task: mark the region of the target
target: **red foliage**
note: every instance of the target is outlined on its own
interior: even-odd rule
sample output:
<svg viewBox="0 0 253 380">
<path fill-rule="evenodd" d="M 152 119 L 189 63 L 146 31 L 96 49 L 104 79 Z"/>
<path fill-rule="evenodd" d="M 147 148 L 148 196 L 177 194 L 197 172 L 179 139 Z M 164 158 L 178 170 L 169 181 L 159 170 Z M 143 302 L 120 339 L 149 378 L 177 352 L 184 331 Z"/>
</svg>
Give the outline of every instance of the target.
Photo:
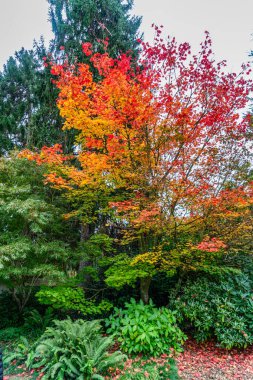
<svg viewBox="0 0 253 380">
<path fill-rule="evenodd" d="M 165 41 L 161 36 L 161 30 L 156 26 L 155 46 L 142 42 L 143 54 L 138 67 L 134 69 L 130 57 L 124 54 L 117 59 L 110 58 L 107 53 L 92 53 L 92 47 L 90 43 L 83 44 L 83 50 L 103 78 L 95 83 L 88 65 L 80 63 L 77 67 L 58 65 L 53 66 L 52 73 L 58 75 L 57 84 L 60 90 L 59 105 L 62 116 L 66 119 L 65 128 L 77 128 L 80 132 L 79 139 L 83 147 L 83 152 L 79 157 L 88 176 L 100 175 L 100 180 L 106 181 L 108 177 L 116 182 L 120 179 L 128 184 L 153 187 L 159 192 L 169 188 L 169 201 L 173 207 L 192 209 L 194 203 L 198 205 L 215 196 L 223 178 L 228 175 L 228 162 L 235 159 L 235 152 L 240 155 L 240 146 L 244 143 L 249 124 L 248 118 L 240 118 L 239 111 L 245 107 L 252 83 L 243 76 L 232 73 L 224 73 L 225 62 L 215 63 L 212 53 L 210 36 L 207 32 L 199 54 L 191 56 L 190 46 L 186 43 L 178 45 L 173 37 Z M 243 72 L 248 73 L 248 65 Z M 97 166 L 97 160 L 102 164 Z M 109 176 L 104 175 L 105 170 Z"/>
<path fill-rule="evenodd" d="M 212 238 L 206 237 L 203 241 L 196 246 L 197 249 L 200 250 L 208 252 L 217 252 L 221 250 L 222 249 L 226 248 L 226 244 L 222 241 L 216 238 Z"/>
<path fill-rule="evenodd" d="M 60 144 L 56 144 L 51 147 L 44 146 L 39 153 L 33 152 L 27 149 L 24 150 L 19 153 L 19 158 L 25 158 L 32 161 L 36 161 L 38 165 L 47 164 L 61 164 L 65 161 L 70 159 L 72 157 L 63 155 L 63 152 L 62 147 Z"/>
<path fill-rule="evenodd" d="M 253 88 L 252 83 L 247 77 L 250 68 L 245 64 L 241 74 L 225 73 L 225 62 L 216 63 L 213 58 L 211 38 L 207 32 L 198 55 L 192 55 L 189 43 L 178 44 L 174 38 L 163 39 L 161 28 L 155 27 L 156 33 L 154 45 L 142 42 L 143 55 L 139 62 L 133 64 L 131 57 L 125 54 L 113 60 L 108 54 L 93 53 L 91 43 L 83 43 L 83 51 L 90 59 L 93 70 L 86 64 L 70 65 L 66 63 L 52 66 L 51 73 L 57 76 L 55 82 L 59 89 L 58 105 L 62 116 L 65 120 L 64 129 L 78 129 L 79 169 L 69 168 L 70 181 L 74 188 L 85 185 L 96 185 L 96 188 L 120 190 L 122 202 L 113 203 L 120 213 L 125 214 L 125 219 L 139 225 L 147 221 L 159 227 L 159 214 L 161 224 L 169 228 L 176 225 L 179 218 L 181 222 L 202 218 L 206 211 L 220 206 L 220 210 L 226 212 L 234 201 L 249 202 L 249 198 L 235 174 L 239 170 L 233 169 L 245 163 L 247 139 L 251 130 L 248 116 L 242 117 L 242 111 L 247 104 L 248 96 Z M 41 154 L 27 155 L 29 159 L 35 159 L 39 163 L 63 164 L 64 156 L 56 151 L 48 151 L 44 149 Z M 56 171 L 54 167 L 51 179 L 61 186 L 61 175 L 53 175 Z M 233 183 L 234 190 L 224 190 L 225 183 Z M 94 74 L 96 70 L 99 74 L 99 81 Z M 66 189 L 66 184 L 63 180 L 62 185 Z M 68 178 L 66 170 L 64 178 Z"/>
<path fill-rule="evenodd" d="M 83 43 L 82 45 L 82 49 L 85 55 L 88 56 L 92 55 L 92 44 L 87 42 L 88 43 Z"/>
</svg>

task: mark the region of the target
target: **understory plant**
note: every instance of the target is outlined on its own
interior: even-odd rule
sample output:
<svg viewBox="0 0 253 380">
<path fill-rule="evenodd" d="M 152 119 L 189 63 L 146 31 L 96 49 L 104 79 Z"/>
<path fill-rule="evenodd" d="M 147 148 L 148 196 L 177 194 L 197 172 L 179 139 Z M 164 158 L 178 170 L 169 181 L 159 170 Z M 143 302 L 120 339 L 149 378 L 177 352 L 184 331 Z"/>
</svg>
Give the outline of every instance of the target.
<svg viewBox="0 0 253 380">
<path fill-rule="evenodd" d="M 186 336 L 177 325 L 176 317 L 172 311 L 164 307 L 156 308 L 152 300 L 146 306 L 141 300 L 138 304 L 133 298 L 129 303 L 125 303 L 125 309 L 114 308 L 114 312 L 106 321 L 107 333 L 114 335 L 120 343 L 123 351 L 128 353 L 137 354 L 141 353 L 154 356 L 158 356 L 164 353 L 168 353 L 172 347 L 176 351 L 180 351 L 184 342 L 187 338 Z"/>
<path fill-rule="evenodd" d="M 7 368 L 9 366 L 11 362 L 15 361 L 16 365 L 26 363 L 27 366 L 29 366 L 33 359 L 34 355 L 33 348 L 33 344 L 26 338 L 22 336 L 21 335 L 18 342 L 11 352 L 9 349 L 6 354 L 4 352 L 4 364 Z"/>
<path fill-rule="evenodd" d="M 24 326 L 23 326 L 26 331 L 33 334 L 41 335 L 45 330 L 52 322 L 54 318 L 54 313 L 53 309 L 49 307 L 45 310 L 44 314 L 41 313 L 36 309 L 35 308 L 25 311 L 24 316 Z"/>
<path fill-rule="evenodd" d="M 192 328 L 194 337 L 199 341 L 203 341 L 215 336 L 219 345 L 225 348 L 230 349 L 234 347 L 246 347 L 253 344 L 253 333 L 252 329 L 253 323 L 253 294 L 251 284 L 247 275 L 238 275 L 231 277 L 223 277 L 210 279 L 201 277 L 194 281 L 188 281 L 183 288 L 181 295 L 175 300 L 171 302 L 172 309 L 176 310 L 178 319 L 183 327 L 188 325 Z"/>
<path fill-rule="evenodd" d="M 17 305 L 13 300 L 12 294 L 9 291 L 5 290 L 1 290 L 0 295 L 0 330 L 10 327 L 14 327 L 18 326 L 23 323 L 22 322 L 22 316 L 19 312 Z"/>
<path fill-rule="evenodd" d="M 83 316 L 92 315 L 93 317 L 109 311 L 112 307 L 112 304 L 106 300 L 102 300 L 101 302 L 97 303 L 93 300 L 86 299 L 83 289 L 80 287 L 60 286 L 54 287 L 50 287 L 44 286 L 36 293 L 36 297 L 41 304 L 51 306 L 53 309 L 67 312 L 71 311 L 75 311 L 82 314 Z"/>
<path fill-rule="evenodd" d="M 99 321 L 85 321 L 80 319 L 73 322 L 70 319 L 60 321 L 55 319 L 53 327 L 48 327 L 44 333 L 35 345 L 33 359 L 29 365 L 29 367 L 34 369 L 42 367 L 44 374 L 43 379 L 53 379 L 61 380 L 72 379 L 87 380 L 92 379 L 100 380 L 104 379 L 103 375 L 110 368 L 121 365 L 126 357 L 119 350 L 109 355 L 108 351 L 113 343 L 112 337 L 105 337 L 101 335 L 101 326 Z"/>
<path fill-rule="evenodd" d="M 6 342 L 9 341 L 14 341 L 20 338 L 20 336 L 24 335 L 25 331 L 23 327 L 13 327 L 11 326 L 4 329 L 0 330 L 0 341 Z"/>
</svg>

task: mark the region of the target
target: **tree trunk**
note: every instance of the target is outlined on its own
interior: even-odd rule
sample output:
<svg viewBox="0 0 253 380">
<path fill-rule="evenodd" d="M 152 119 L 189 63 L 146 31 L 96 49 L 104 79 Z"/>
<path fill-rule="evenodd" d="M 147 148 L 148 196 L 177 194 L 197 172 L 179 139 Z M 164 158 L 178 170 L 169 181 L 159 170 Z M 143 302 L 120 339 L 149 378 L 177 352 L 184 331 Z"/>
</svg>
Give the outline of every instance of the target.
<svg viewBox="0 0 253 380">
<path fill-rule="evenodd" d="M 22 314 L 23 311 L 31 295 L 33 286 L 35 286 L 34 285 L 33 281 L 29 286 L 24 287 L 20 289 L 16 287 L 17 288 L 14 288 L 12 292 L 12 296 L 18 307 L 20 313 Z M 28 288 L 27 292 L 26 289 L 26 288 Z"/>
<path fill-rule="evenodd" d="M 140 288 L 141 298 L 144 303 L 144 304 L 148 304 L 149 300 L 149 290 L 151 282 L 151 277 L 144 277 L 146 278 L 141 278 L 140 283 Z"/>
<path fill-rule="evenodd" d="M 92 266 L 93 262 L 92 261 L 88 256 L 86 259 L 82 259 L 79 263 L 79 268 L 78 270 L 79 274 L 83 271 L 82 277 L 82 281 L 80 284 L 83 288 L 88 287 L 90 286 L 88 285 L 92 282 L 92 278 L 90 274 L 89 273 L 85 273 L 85 268 Z M 88 241 L 90 237 L 91 233 L 90 232 L 90 228 L 88 224 L 81 224 L 80 235 L 80 241 L 83 242 Z"/>
</svg>

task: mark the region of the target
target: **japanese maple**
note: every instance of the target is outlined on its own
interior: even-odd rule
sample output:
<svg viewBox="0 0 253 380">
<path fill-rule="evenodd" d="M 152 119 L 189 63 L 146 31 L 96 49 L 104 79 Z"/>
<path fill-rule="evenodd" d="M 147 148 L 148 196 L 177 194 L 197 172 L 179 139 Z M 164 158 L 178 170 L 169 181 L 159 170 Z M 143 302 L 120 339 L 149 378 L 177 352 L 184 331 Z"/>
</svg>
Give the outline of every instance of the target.
<svg viewBox="0 0 253 380">
<path fill-rule="evenodd" d="M 52 151 L 54 159 L 52 163 L 53 169 L 46 179 L 55 186 L 71 190 L 88 187 L 108 190 L 112 193 L 110 206 L 115 212 L 117 224 L 121 220 L 125 233 L 123 242 L 138 242 L 139 254 L 162 255 L 163 236 L 169 235 L 176 244 L 181 229 L 198 222 L 212 210 L 215 202 L 220 203 L 220 195 L 227 184 L 233 182 L 233 189 L 242 184 L 237 168 L 247 160 L 248 148 L 246 142 L 250 129 L 249 116 L 242 117 L 242 112 L 247 104 L 247 98 L 252 88 L 252 83 L 247 77 L 250 72 L 249 65 L 243 65 L 241 74 L 227 73 L 225 61 L 216 63 L 213 58 L 211 38 L 207 32 L 199 54 L 193 56 L 188 43 L 178 44 L 174 38 L 163 39 L 161 30 L 155 26 L 156 34 L 153 45 L 142 42 L 142 57 L 137 63 L 132 61 L 130 56 L 124 54 L 113 60 L 106 52 L 102 54 L 93 52 L 90 44 L 83 44 L 83 50 L 93 65 L 93 71 L 88 64 L 64 65 L 53 65 L 52 72 L 56 77 L 55 83 L 60 90 L 58 104 L 61 115 L 65 120 L 64 129 L 77 129 L 76 149 L 79 167 L 67 163 L 62 157 L 55 161 L 55 150 Z M 225 248 L 226 244 L 219 240 L 200 243 L 199 247 L 212 251 L 214 247 Z M 143 271 L 143 281 L 149 286 L 148 279 L 154 270 Z M 38 156 L 27 153 L 31 159 L 42 160 Z M 50 161 L 50 151 L 47 151 L 47 160 Z M 233 192 L 228 191 L 228 199 Z"/>
</svg>

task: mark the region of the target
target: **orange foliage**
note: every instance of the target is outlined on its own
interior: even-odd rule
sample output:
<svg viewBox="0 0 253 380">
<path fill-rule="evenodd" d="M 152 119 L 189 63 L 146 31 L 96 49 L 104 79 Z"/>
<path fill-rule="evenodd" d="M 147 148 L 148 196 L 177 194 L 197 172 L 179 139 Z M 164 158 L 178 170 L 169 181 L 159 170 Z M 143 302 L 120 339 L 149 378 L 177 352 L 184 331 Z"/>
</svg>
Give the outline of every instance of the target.
<svg viewBox="0 0 253 380">
<path fill-rule="evenodd" d="M 47 177 L 47 181 L 59 187 L 68 188 L 90 185 L 103 189 L 110 189 L 116 194 L 120 189 L 121 198 L 110 205 L 118 210 L 118 215 L 129 222 L 135 228 L 151 228 L 159 229 L 184 223 L 205 213 L 218 205 L 225 213 L 235 198 L 237 202 L 249 202 L 245 197 L 245 190 L 241 190 L 238 183 L 234 180 L 236 190 L 224 190 L 224 185 L 234 178 L 233 162 L 245 162 L 245 145 L 249 128 L 249 117 L 240 117 L 240 111 L 247 105 L 247 98 L 252 88 L 252 82 L 243 76 L 232 73 L 224 73 L 225 62 L 217 63 L 213 60 L 210 37 L 208 32 L 198 55 L 191 55 L 190 46 L 186 43 L 178 45 L 173 37 L 165 41 L 161 36 L 161 31 L 156 27 L 155 44 L 142 43 L 143 53 L 142 59 L 137 63 L 133 63 L 130 57 L 124 54 L 114 60 L 106 54 L 93 53 L 91 44 L 83 44 L 83 51 L 89 57 L 94 71 L 87 64 L 67 65 L 53 65 L 52 72 L 56 77 L 55 82 L 59 90 L 58 105 L 61 115 L 65 120 L 64 129 L 73 129 L 80 131 L 77 138 L 79 169 L 66 165 L 66 159 L 58 145 L 52 148 L 43 148 L 40 154 L 25 151 L 21 155 L 39 162 L 59 166 Z M 220 243 L 212 241 L 201 243 L 199 247 L 210 245 L 210 249 L 215 249 L 212 245 Z M 250 74 L 247 64 L 243 70 L 244 74 Z M 95 78 L 94 69 L 97 73 Z"/>
</svg>

